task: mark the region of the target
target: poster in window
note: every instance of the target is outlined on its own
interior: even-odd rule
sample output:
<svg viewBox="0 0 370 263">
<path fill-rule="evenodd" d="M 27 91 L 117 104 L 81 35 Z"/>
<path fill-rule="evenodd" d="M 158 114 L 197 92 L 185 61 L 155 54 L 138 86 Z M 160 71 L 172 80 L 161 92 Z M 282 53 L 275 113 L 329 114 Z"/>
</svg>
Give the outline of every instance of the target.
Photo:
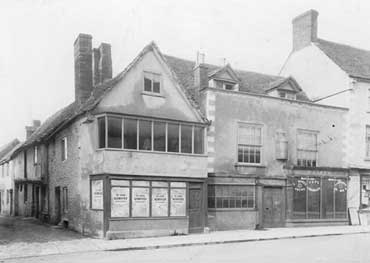
<svg viewBox="0 0 370 263">
<path fill-rule="evenodd" d="M 149 215 L 149 188 L 132 188 L 132 216 L 135 217 L 148 217 Z"/>
<path fill-rule="evenodd" d="M 152 216 L 156 217 L 156 216 L 160 217 L 161 216 L 167 216 L 168 214 L 168 189 L 166 188 L 153 188 L 152 191 Z"/>
<path fill-rule="evenodd" d="M 171 216 L 186 216 L 186 189 L 171 189 Z"/>
<path fill-rule="evenodd" d="M 129 217 L 129 205 L 130 195 L 129 188 L 127 187 L 112 187 L 111 190 L 111 217 Z"/>
<path fill-rule="evenodd" d="M 91 184 L 91 188 L 92 204 L 91 203 L 92 209 L 103 209 L 103 180 L 92 180 Z"/>
</svg>

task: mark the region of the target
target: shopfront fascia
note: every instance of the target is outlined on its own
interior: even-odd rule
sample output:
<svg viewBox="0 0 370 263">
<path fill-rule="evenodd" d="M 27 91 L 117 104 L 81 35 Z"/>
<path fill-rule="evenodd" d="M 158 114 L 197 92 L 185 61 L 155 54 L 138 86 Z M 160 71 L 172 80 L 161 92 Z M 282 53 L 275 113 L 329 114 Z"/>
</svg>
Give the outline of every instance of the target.
<svg viewBox="0 0 370 263">
<path fill-rule="evenodd" d="M 331 168 L 299 169 L 295 168 L 287 179 L 287 202 L 286 225 L 321 224 L 348 224 L 348 209 L 347 195 L 349 176 L 348 170 L 337 168 Z"/>
<path fill-rule="evenodd" d="M 195 229 L 203 231 L 206 221 L 206 178 L 200 178 L 145 176 L 121 175 L 106 174 L 102 175 L 90 175 L 90 210 L 94 210 L 103 211 L 104 225 L 103 231 L 105 236 L 109 238 L 119 238 L 166 235 L 177 234 L 187 234 L 191 232 Z"/>
</svg>

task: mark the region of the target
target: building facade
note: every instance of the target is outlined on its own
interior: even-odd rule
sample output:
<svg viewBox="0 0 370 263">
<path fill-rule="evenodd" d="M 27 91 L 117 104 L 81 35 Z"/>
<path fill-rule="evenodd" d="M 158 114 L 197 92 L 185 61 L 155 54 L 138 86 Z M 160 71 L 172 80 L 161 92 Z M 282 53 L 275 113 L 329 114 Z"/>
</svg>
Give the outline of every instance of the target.
<svg viewBox="0 0 370 263">
<path fill-rule="evenodd" d="M 345 107 L 349 109 L 344 130 L 346 134 L 345 151 L 346 155 L 345 160 L 347 166 L 350 170 L 352 185 L 352 192 L 354 197 L 348 207 L 365 213 L 370 204 L 369 200 L 370 164 L 369 160 L 370 153 L 369 149 L 370 141 L 370 118 L 369 113 L 370 99 L 370 51 L 365 50 L 325 40 L 318 37 L 318 12 L 313 9 L 293 19 L 293 49 L 281 71 L 281 75 L 294 77 L 313 101 L 334 106 Z"/>
</svg>

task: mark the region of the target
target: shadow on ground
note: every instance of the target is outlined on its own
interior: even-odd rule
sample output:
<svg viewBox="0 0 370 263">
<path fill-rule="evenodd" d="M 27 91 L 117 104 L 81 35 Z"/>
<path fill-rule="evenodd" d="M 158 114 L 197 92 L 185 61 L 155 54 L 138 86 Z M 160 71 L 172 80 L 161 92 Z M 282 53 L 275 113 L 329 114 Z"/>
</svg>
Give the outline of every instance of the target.
<svg viewBox="0 0 370 263">
<path fill-rule="evenodd" d="M 34 218 L 7 217 L 0 216 L 0 245 L 9 244 L 19 242 L 40 242 L 63 241 L 72 240 L 84 238 L 81 234 L 75 232 L 68 229 L 64 229 L 56 228 L 52 226 L 45 224 Z"/>
</svg>

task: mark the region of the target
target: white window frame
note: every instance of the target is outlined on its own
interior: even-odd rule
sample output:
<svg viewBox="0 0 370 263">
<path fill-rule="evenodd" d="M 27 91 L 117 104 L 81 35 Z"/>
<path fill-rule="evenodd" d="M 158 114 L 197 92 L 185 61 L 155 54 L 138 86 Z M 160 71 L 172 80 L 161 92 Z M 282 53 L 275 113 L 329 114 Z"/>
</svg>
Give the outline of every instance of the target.
<svg viewBox="0 0 370 263">
<path fill-rule="evenodd" d="M 39 153 L 38 149 L 38 145 L 35 145 L 34 148 L 34 157 L 33 161 L 34 159 L 34 164 L 38 164 L 38 160 L 39 162 L 38 157 L 38 151 Z"/>
<path fill-rule="evenodd" d="M 319 138 L 319 131 L 315 130 L 301 129 L 297 129 L 296 136 L 296 163 L 298 167 L 298 152 L 301 151 L 312 152 L 316 152 L 315 157 L 316 165 L 314 166 L 304 166 L 300 165 L 299 167 L 319 167 L 319 150 L 318 146 Z M 304 149 L 299 148 L 299 135 L 301 134 L 312 134 L 316 135 L 316 150 L 312 150 Z"/>
<path fill-rule="evenodd" d="M 236 159 L 238 164 L 245 165 L 252 165 L 250 166 L 262 165 L 263 163 L 263 159 L 264 155 L 263 152 L 264 146 L 263 148 L 264 142 L 264 125 L 260 123 L 252 122 L 246 122 L 238 121 L 236 127 L 237 131 L 236 142 Z M 258 163 L 244 162 L 240 162 L 239 159 L 239 138 L 240 132 L 239 128 L 243 126 L 246 127 L 255 127 L 260 128 L 261 132 L 261 141 L 260 145 L 244 145 L 247 146 L 256 146 L 260 147 L 260 162 Z"/>
<path fill-rule="evenodd" d="M 146 93 L 160 95 L 162 94 L 162 76 L 160 73 L 149 71 L 144 71 L 143 74 L 143 92 Z M 159 92 L 155 92 L 153 91 L 154 83 L 154 76 L 157 76 L 159 80 Z M 149 91 L 145 90 L 145 78 L 147 78 L 151 80 L 151 90 Z"/>
<path fill-rule="evenodd" d="M 62 158 L 61 157 L 62 161 L 63 161 L 67 160 L 68 156 L 68 146 L 67 137 L 63 137 L 61 140 L 63 146 L 61 150 L 61 156 Z M 62 157 L 64 156 L 64 158 Z M 63 154 L 64 152 L 64 155 Z"/>
</svg>

